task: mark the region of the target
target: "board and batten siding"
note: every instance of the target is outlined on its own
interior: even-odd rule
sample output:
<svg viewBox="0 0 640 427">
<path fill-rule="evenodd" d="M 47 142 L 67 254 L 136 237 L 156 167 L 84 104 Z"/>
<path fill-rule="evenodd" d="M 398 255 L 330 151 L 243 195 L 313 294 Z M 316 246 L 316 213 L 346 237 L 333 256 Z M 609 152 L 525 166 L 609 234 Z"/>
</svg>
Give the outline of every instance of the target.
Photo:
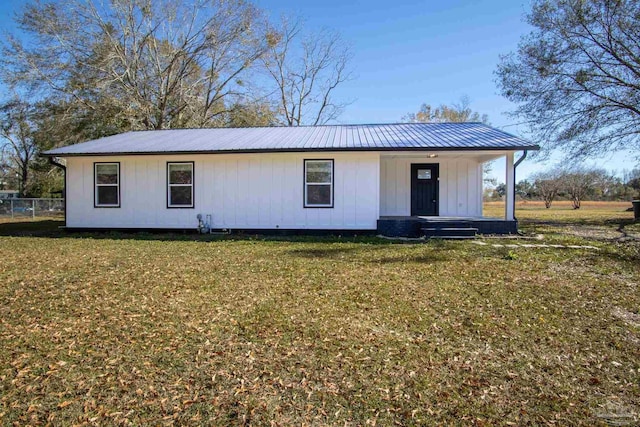
<svg viewBox="0 0 640 427">
<path fill-rule="evenodd" d="M 453 159 L 439 158 L 422 158 L 417 157 L 382 157 L 380 170 L 381 178 L 380 216 L 409 216 L 411 212 L 411 164 L 422 163 L 439 163 L 439 216 L 459 216 L 478 217 L 482 216 L 482 163 L 472 158 L 457 158 Z"/>
<path fill-rule="evenodd" d="M 156 228 L 197 229 L 197 214 L 212 214 L 213 229 L 304 229 L 369 230 L 376 229 L 380 203 L 380 157 L 378 152 L 361 153 L 284 153 L 262 154 L 172 155 L 73 157 L 67 158 L 67 228 Z M 334 159 L 334 208 L 303 208 L 303 183 L 304 159 Z M 167 162 L 194 161 L 194 208 L 167 208 Z M 94 208 L 94 162 L 120 162 L 120 208 Z"/>
</svg>

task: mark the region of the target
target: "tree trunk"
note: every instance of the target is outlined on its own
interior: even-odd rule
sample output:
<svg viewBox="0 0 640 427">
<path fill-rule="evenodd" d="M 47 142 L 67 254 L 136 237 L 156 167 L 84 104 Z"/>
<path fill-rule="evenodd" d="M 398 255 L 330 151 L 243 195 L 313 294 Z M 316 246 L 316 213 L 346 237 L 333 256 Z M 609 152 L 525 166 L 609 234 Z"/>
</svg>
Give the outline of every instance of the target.
<svg viewBox="0 0 640 427">
<path fill-rule="evenodd" d="M 574 211 L 576 209 L 580 209 L 581 203 L 580 199 L 574 197 L 572 201 Z"/>
<path fill-rule="evenodd" d="M 19 193 L 20 197 L 25 197 L 26 190 L 29 177 L 29 173 L 28 166 L 22 165 L 21 167 L 21 171 L 20 184 Z"/>
</svg>

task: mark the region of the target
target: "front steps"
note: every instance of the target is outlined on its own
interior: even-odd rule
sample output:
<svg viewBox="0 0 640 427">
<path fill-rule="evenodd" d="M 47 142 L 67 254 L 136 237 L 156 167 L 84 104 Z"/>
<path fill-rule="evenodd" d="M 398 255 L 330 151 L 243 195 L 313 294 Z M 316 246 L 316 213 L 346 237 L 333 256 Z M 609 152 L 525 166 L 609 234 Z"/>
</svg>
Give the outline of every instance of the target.
<svg viewBox="0 0 640 427">
<path fill-rule="evenodd" d="M 517 234 L 517 221 L 513 220 L 508 221 L 496 218 L 441 217 L 397 216 L 382 216 L 377 222 L 377 234 L 389 237 L 419 238 L 425 236 L 429 238 L 472 238 L 477 234 Z"/>
<path fill-rule="evenodd" d="M 422 228 L 423 233 L 426 238 L 435 239 L 435 238 L 442 239 L 474 239 L 476 236 L 478 230 L 475 228 Z"/>
<path fill-rule="evenodd" d="M 474 239 L 479 229 L 474 227 L 471 221 L 455 220 L 428 220 L 422 223 L 421 231 L 424 236 L 429 239 L 433 238 L 440 239 Z"/>
</svg>

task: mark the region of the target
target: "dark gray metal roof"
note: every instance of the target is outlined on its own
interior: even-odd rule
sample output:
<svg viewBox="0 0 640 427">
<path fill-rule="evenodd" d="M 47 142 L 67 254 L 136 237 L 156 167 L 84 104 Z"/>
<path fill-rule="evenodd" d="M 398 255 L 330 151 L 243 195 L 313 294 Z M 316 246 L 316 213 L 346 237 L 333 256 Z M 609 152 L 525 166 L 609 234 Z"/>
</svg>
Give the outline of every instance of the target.
<svg viewBox="0 0 640 427">
<path fill-rule="evenodd" d="M 42 154 L 49 156 L 79 156 L 159 154 L 223 153 L 330 151 L 410 151 L 441 150 L 445 151 L 468 150 L 537 150 L 539 147 L 513 135 L 480 123 L 412 123 L 406 124 L 338 125 L 298 127 L 216 128 L 202 129 L 181 129 L 129 132 L 51 150 Z"/>
</svg>

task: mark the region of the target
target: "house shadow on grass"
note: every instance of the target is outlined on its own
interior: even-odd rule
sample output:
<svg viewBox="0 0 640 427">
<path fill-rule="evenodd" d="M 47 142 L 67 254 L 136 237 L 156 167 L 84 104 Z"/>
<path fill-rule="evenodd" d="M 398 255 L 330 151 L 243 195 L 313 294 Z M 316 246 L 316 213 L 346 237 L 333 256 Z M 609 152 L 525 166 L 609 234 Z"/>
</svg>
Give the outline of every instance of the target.
<svg viewBox="0 0 640 427">
<path fill-rule="evenodd" d="M 18 221 L 0 222 L 0 236 L 27 236 L 60 237 L 56 235 L 63 234 L 63 231 L 59 228 L 64 226 L 64 221 L 56 220 L 38 220 L 34 221 L 30 220 Z"/>
<path fill-rule="evenodd" d="M 0 222 L 0 236 L 51 238 L 69 238 L 119 240 L 161 241 L 185 241 L 202 242 L 241 241 L 264 241 L 302 243 L 357 243 L 382 247 L 400 244 L 416 244 L 412 242 L 397 241 L 380 238 L 369 233 L 345 235 L 335 234 L 317 235 L 295 234 L 286 234 L 282 232 L 264 233 L 234 232 L 230 234 L 198 234 L 196 230 L 148 230 L 144 231 L 136 230 L 95 230 L 81 231 L 64 229 L 64 221 L 46 220 L 35 221 L 27 220 L 23 221 Z M 345 248 L 318 249 L 315 253 L 311 250 L 307 254 L 303 251 L 296 255 L 312 258 L 329 257 L 338 257 L 341 251 L 345 253 L 353 249 Z"/>
</svg>

